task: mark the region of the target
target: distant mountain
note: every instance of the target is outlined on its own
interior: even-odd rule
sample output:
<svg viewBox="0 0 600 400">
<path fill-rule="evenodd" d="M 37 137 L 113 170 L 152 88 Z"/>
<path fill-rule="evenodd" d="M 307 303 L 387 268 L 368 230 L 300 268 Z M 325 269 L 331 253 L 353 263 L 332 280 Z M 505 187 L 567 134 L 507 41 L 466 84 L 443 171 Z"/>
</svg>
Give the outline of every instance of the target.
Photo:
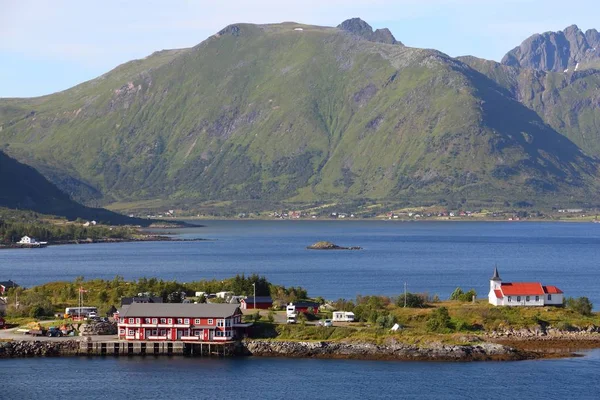
<svg viewBox="0 0 600 400">
<path fill-rule="evenodd" d="M 142 60 L 131 61 L 98 78 L 60 93 L 34 99 L 0 99 L 0 146 L 12 156 L 31 165 L 75 198 L 91 204 L 137 204 L 141 201 L 154 204 L 175 204 L 186 209 L 202 202 L 252 201 L 258 208 L 275 201 L 299 203 L 371 199 L 423 204 L 453 201 L 486 204 L 523 201 L 551 204 L 558 202 L 589 202 L 598 191 L 598 160 L 576 145 L 576 134 L 570 135 L 551 119 L 568 109 L 560 103 L 575 98 L 593 102 L 594 96 L 576 93 L 579 72 L 560 81 L 544 72 L 469 59 L 455 59 L 437 51 L 405 47 L 386 30 L 374 30 L 362 20 L 352 19 L 335 28 L 288 23 L 269 25 L 235 24 L 228 27 L 193 48 L 158 52 Z M 587 133 L 599 119 L 597 108 L 585 106 L 586 113 L 570 116 L 568 132 L 576 132 L 573 121 L 580 119 Z M 557 105 L 539 104 L 546 90 L 539 87 L 546 76 L 558 85 L 557 93 L 548 94 Z"/>
<path fill-rule="evenodd" d="M 341 23 L 338 28 L 356 35 L 369 41 L 382 43 L 403 45 L 401 42 L 397 41 L 391 32 L 387 28 L 379 29 L 373 31 L 372 27 L 367 23 L 359 18 L 352 18 Z"/>
<path fill-rule="evenodd" d="M 122 223 L 127 222 L 131 223 L 140 222 L 103 209 L 96 209 L 85 207 L 75 202 L 68 196 L 31 167 L 20 163 L 0 151 L 0 207 L 31 210 L 41 213 L 62 216 L 72 219 L 82 218 L 113 223 Z"/>
<path fill-rule="evenodd" d="M 583 66 L 577 64 L 600 64 L 600 33 L 593 28 L 583 33 L 575 24 L 562 31 L 536 34 L 527 39 L 519 46 L 507 53 L 502 60 L 502 64 L 515 67 L 527 68 L 539 70 L 559 72 L 578 69 Z"/>
</svg>

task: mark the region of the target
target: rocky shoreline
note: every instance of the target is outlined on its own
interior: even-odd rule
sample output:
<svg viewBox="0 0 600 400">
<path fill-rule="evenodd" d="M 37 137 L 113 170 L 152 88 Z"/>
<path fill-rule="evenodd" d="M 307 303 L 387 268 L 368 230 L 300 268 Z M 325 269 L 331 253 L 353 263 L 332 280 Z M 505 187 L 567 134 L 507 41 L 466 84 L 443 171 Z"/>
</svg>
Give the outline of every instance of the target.
<svg viewBox="0 0 600 400">
<path fill-rule="evenodd" d="M 49 357 L 72 355 L 78 355 L 80 351 L 80 342 L 76 340 L 48 341 L 36 340 L 38 341 L 25 340 L 21 341 L 16 341 L 0 342 L 0 359 L 5 358 Z"/>
<path fill-rule="evenodd" d="M 391 338 L 380 344 L 366 341 L 303 341 L 268 339 L 248 339 L 238 342 L 233 355 L 238 356 L 305 358 L 346 359 L 413 361 L 511 361 L 572 356 L 575 351 L 600 347 L 600 327 L 593 327 L 574 331 L 563 331 L 555 329 L 542 330 L 534 328 L 515 330 L 495 331 L 479 336 L 466 336 L 458 340 L 467 344 L 447 344 L 436 342 L 417 344 L 403 343 Z M 0 358 L 68 356 L 87 355 L 80 347 L 81 340 L 87 342 L 87 339 L 44 340 L 17 340 L 0 342 Z"/>
<path fill-rule="evenodd" d="M 430 343 L 425 346 L 420 346 L 393 341 L 383 344 L 378 344 L 366 342 L 328 342 L 324 341 L 314 342 L 267 340 L 246 340 L 241 344 L 244 355 L 264 357 L 313 358 L 388 360 L 409 361 L 480 361 L 521 360 L 537 358 L 535 354 L 518 350 L 511 347 L 496 343 L 483 342 L 467 345 L 450 345 L 439 343 Z"/>
<path fill-rule="evenodd" d="M 376 360 L 421 361 L 455 361 L 520 360 L 536 358 L 535 354 L 521 351 L 505 345 L 485 342 L 469 345 L 447 345 L 439 343 L 433 343 L 426 346 L 419 346 L 392 341 L 385 344 L 377 344 L 366 342 L 314 342 L 292 341 L 262 340 L 245 340 L 238 343 L 234 356 L 307 358 L 355 359 Z M 0 342 L 0 358 L 52 357 L 86 355 L 81 349 L 79 340 L 46 341 L 42 340 L 15 341 Z"/>
</svg>

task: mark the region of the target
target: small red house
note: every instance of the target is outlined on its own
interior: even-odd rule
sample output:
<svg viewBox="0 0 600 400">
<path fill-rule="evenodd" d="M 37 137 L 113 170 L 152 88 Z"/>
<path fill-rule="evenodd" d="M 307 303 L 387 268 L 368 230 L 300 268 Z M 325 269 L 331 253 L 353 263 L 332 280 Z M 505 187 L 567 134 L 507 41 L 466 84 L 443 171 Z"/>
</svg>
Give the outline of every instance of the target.
<svg viewBox="0 0 600 400">
<path fill-rule="evenodd" d="M 269 296 L 260 296 L 254 297 L 250 296 L 245 299 L 242 299 L 240 302 L 241 309 L 268 309 L 272 308 L 273 304 L 272 298 Z"/>
<path fill-rule="evenodd" d="M 307 313 L 308 313 L 310 309 L 315 314 L 319 312 L 320 303 L 309 301 L 299 301 L 297 302 L 292 303 L 287 307 L 293 306 L 296 313 L 300 313 L 301 312 L 306 314 Z"/>
</svg>

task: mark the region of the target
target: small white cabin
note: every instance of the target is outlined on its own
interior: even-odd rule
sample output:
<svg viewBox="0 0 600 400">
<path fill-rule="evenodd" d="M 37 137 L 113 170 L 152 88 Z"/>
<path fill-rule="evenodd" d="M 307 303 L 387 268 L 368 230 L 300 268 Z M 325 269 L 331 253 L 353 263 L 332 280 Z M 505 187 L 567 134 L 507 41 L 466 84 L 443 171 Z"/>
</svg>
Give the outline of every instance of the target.
<svg viewBox="0 0 600 400">
<path fill-rule="evenodd" d="M 223 291 L 221 292 L 217 292 L 216 295 L 217 298 L 221 298 L 225 299 L 234 295 L 234 292 L 228 291 Z"/>
<path fill-rule="evenodd" d="M 335 322 L 352 322 L 355 320 L 355 316 L 353 312 L 338 311 L 334 311 L 333 314 L 332 320 Z"/>
<path fill-rule="evenodd" d="M 32 237 L 27 236 L 23 236 L 19 242 L 17 243 L 20 244 L 36 244 L 38 243 L 36 239 Z"/>
</svg>

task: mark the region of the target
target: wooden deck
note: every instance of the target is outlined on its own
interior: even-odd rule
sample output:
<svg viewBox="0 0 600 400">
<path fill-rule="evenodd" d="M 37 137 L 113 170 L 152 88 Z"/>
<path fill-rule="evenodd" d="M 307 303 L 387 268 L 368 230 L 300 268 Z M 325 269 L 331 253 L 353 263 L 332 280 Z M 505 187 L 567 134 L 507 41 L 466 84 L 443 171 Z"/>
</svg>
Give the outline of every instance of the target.
<svg viewBox="0 0 600 400">
<path fill-rule="evenodd" d="M 80 354 L 95 355 L 118 356 L 173 356 L 177 355 L 182 356 L 207 357 L 213 356 L 226 357 L 235 355 L 235 341 L 219 342 L 202 342 L 176 341 L 171 342 L 139 341 L 132 342 L 122 341 L 115 341 L 103 342 L 89 341 L 80 343 Z"/>
</svg>

